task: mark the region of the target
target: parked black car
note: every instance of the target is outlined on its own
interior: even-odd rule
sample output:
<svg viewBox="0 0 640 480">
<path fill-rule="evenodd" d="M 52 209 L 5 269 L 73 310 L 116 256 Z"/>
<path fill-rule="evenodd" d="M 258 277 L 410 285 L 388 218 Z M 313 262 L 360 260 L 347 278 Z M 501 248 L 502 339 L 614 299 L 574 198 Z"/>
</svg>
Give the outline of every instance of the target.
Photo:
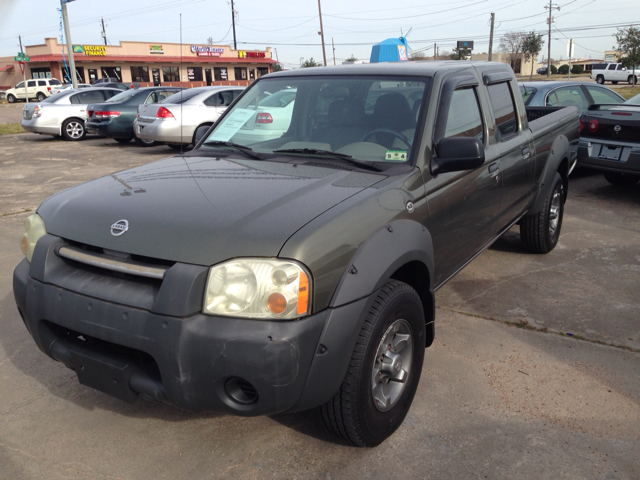
<svg viewBox="0 0 640 480">
<path fill-rule="evenodd" d="M 126 143 L 133 139 L 140 145 L 147 145 L 148 141 L 140 139 L 134 135 L 133 122 L 136 117 L 138 105 L 157 103 L 183 89 L 178 87 L 147 87 L 145 88 L 127 90 L 113 97 L 104 103 L 87 105 L 87 111 L 88 119 L 86 123 L 87 132 L 93 133 L 112 138 L 121 143 Z"/>
<path fill-rule="evenodd" d="M 619 105 L 593 105 L 582 115 L 580 123 L 581 135 L 578 150 L 578 165 L 604 171 L 604 178 L 610 183 L 617 186 L 632 186 L 640 181 L 640 94 Z"/>
</svg>

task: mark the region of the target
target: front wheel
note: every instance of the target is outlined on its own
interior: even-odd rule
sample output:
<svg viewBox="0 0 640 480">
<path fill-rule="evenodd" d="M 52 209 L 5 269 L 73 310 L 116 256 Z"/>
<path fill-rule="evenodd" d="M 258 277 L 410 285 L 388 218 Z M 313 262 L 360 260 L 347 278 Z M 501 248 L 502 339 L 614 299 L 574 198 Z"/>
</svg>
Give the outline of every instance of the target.
<svg viewBox="0 0 640 480">
<path fill-rule="evenodd" d="M 565 199 L 564 186 L 560 173 L 556 173 L 554 177 L 552 187 L 550 193 L 547 197 L 542 211 L 536 214 L 523 217 L 520 223 L 520 236 L 525 248 L 533 253 L 547 253 L 554 249 L 558 242 L 562 223 Z"/>
<path fill-rule="evenodd" d="M 14 95 L 10 94 L 7 97 L 8 102 L 11 103 L 15 103 L 17 102 L 17 98 Z"/>
<path fill-rule="evenodd" d="M 86 134 L 85 126 L 83 121 L 76 118 L 72 118 L 65 121 L 62 126 L 62 135 L 65 140 L 74 141 L 81 140 L 85 138 Z"/>
<path fill-rule="evenodd" d="M 598 75 L 596 79 L 596 81 L 597 83 L 603 85 L 605 81 L 603 76 L 602 75 Z"/>
<path fill-rule="evenodd" d="M 347 372 L 339 392 L 320 408 L 324 422 L 330 432 L 356 446 L 371 447 L 378 445 L 392 434 L 402 423 L 410 407 L 418 385 L 423 364 L 425 345 L 425 317 L 419 296 L 412 287 L 400 281 L 390 280 L 381 289 L 365 320 L 353 351 Z"/>
<path fill-rule="evenodd" d="M 604 172 L 604 176 L 607 181 L 614 186 L 625 187 L 633 186 L 640 181 L 640 175 L 635 175 L 616 172 Z"/>
</svg>

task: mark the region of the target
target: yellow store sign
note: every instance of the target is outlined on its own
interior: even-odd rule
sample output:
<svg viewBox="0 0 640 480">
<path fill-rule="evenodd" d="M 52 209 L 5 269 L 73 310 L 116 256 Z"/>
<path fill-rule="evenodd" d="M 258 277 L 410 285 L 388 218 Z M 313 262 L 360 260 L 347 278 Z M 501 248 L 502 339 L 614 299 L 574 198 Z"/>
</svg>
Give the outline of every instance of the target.
<svg viewBox="0 0 640 480">
<path fill-rule="evenodd" d="M 105 46 L 83 45 L 83 47 L 85 55 L 92 56 L 106 56 L 106 46 Z"/>
</svg>

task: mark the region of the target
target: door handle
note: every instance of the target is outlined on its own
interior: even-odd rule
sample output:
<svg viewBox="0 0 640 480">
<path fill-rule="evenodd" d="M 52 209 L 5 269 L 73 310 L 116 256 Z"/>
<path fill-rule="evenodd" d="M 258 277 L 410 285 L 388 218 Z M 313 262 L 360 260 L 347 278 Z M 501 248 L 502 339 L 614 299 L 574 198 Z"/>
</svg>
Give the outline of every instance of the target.
<svg viewBox="0 0 640 480">
<path fill-rule="evenodd" d="M 526 147 L 522 149 L 522 151 L 523 159 L 527 160 L 530 156 L 530 149 L 527 147 Z"/>
<path fill-rule="evenodd" d="M 498 174 L 499 172 L 499 166 L 496 162 L 488 167 L 488 171 L 493 175 L 490 176 L 494 176 Z"/>
</svg>

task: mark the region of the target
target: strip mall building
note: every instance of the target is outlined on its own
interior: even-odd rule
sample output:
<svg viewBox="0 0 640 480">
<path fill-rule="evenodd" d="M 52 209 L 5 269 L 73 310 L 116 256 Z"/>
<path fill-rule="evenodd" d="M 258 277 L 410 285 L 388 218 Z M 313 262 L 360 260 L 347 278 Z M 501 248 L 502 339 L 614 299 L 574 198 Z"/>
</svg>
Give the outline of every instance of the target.
<svg viewBox="0 0 640 480">
<path fill-rule="evenodd" d="M 118 45 L 73 45 L 77 78 L 79 83 L 92 83 L 100 78 L 111 77 L 125 83 L 138 82 L 143 86 L 158 85 L 191 87 L 210 85 L 246 85 L 261 76 L 273 71 L 273 64 L 277 62 L 271 58 L 271 47 L 264 50 L 235 50 L 226 45 L 197 45 L 168 43 L 122 42 Z M 31 59 L 26 64 L 26 78 L 56 78 L 64 82 L 68 81 L 68 55 L 65 44 L 59 44 L 57 38 L 46 38 L 43 45 L 25 46 L 25 54 Z M 0 57 L 0 89 L 11 88 L 23 79 L 19 65 L 13 57 Z"/>
</svg>

